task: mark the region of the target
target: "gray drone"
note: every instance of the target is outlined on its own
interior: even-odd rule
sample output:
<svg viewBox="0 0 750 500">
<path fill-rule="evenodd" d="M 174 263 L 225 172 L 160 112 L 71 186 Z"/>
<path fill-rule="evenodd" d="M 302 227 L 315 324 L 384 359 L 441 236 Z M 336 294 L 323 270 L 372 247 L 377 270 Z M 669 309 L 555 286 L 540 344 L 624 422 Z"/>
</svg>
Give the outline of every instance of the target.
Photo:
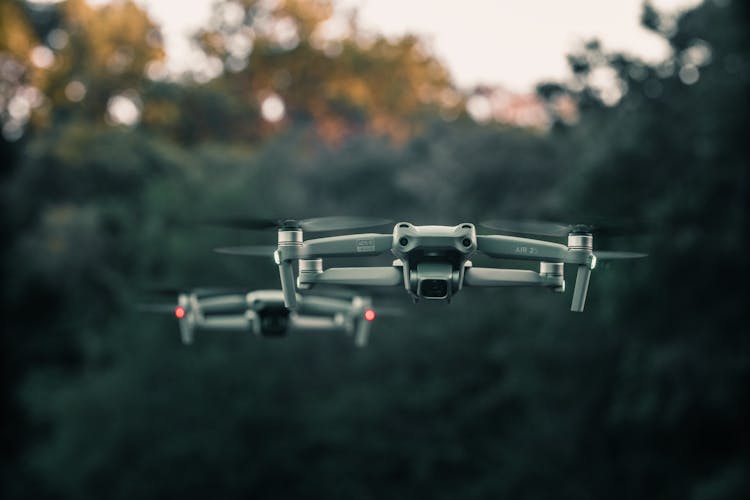
<svg viewBox="0 0 750 500">
<path fill-rule="evenodd" d="M 417 303 L 420 299 L 448 301 L 464 287 L 543 287 L 559 293 L 565 292 L 564 268 L 566 264 L 576 266 L 577 272 L 570 311 L 583 312 L 591 273 L 598 261 L 643 258 L 643 253 L 593 250 L 594 231 L 599 228 L 589 224 L 568 225 L 549 222 L 492 220 L 480 224 L 501 233 L 528 234 L 557 237 L 567 236 L 567 244 L 503 234 L 477 234 L 474 224 L 462 223 L 455 226 L 415 225 L 408 222 L 397 222 L 390 234 L 368 233 L 339 235 L 305 240 L 303 232 L 345 231 L 357 228 L 383 226 L 388 220 L 357 217 L 324 217 L 307 220 L 239 218 L 216 221 L 226 226 L 254 230 L 275 228 L 278 232 L 277 247 L 247 246 L 219 248 L 217 252 L 237 255 L 272 256 L 278 266 L 285 307 L 294 311 L 304 307 L 297 292 L 321 285 L 380 287 L 403 287 Z M 390 266 L 340 267 L 323 268 L 323 258 L 376 256 L 390 253 L 395 259 Z M 478 253 L 492 258 L 540 262 L 538 271 L 489 267 L 474 267 L 470 259 Z M 294 263 L 299 271 L 295 277 Z"/>
<path fill-rule="evenodd" d="M 192 344 L 195 330 L 230 331 L 247 331 L 263 337 L 281 337 L 293 332 L 323 332 L 340 331 L 354 336 L 355 344 L 360 347 L 365 346 L 376 314 L 369 296 L 351 295 L 346 298 L 307 294 L 295 296 L 296 309 L 292 312 L 285 306 L 282 290 L 259 290 L 247 293 L 227 293 L 220 290 L 199 288 L 193 290 L 177 292 L 177 304 L 143 304 L 139 308 L 144 311 L 171 313 L 177 318 L 183 344 Z"/>
</svg>

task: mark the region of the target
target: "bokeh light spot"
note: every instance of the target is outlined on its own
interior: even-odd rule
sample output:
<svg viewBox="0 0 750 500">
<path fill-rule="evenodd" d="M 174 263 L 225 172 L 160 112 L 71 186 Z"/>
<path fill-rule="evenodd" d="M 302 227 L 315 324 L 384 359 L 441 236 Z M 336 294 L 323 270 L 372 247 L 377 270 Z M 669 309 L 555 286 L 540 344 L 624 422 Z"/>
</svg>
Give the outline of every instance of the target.
<svg viewBox="0 0 750 500">
<path fill-rule="evenodd" d="M 469 98 L 466 104 L 466 109 L 470 116 L 476 121 L 481 123 L 489 121 L 492 117 L 492 107 L 489 98 L 483 95 L 474 95 Z"/>
<path fill-rule="evenodd" d="M 679 77 L 682 82 L 687 85 L 691 85 L 696 83 L 699 79 L 700 73 L 697 67 L 691 64 L 687 64 L 680 69 L 679 73 Z"/>
<path fill-rule="evenodd" d="M 26 121 L 30 115 L 31 109 L 31 104 L 23 95 L 15 95 L 9 102 L 7 108 L 8 113 L 12 119 L 19 121 Z"/>
<path fill-rule="evenodd" d="M 110 121 L 115 124 L 129 126 L 133 126 L 139 121 L 141 113 L 137 96 L 132 95 L 132 92 L 127 94 L 121 94 L 111 97 L 108 102 L 107 111 L 107 116 Z"/>
<path fill-rule="evenodd" d="M 153 81 L 160 81 L 166 79 L 168 75 L 168 71 L 166 65 L 162 61 L 158 60 L 152 60 L 147 63 L 144 71 L 147 78 Z"/>
<path fill-rule="evenodd" d="M 712 50 L 710 45 L 703 40 L 698 39 L 693 41 L 692 45 L 686 49 L 681 54 L 681 59 L 686 64 L 691 64 L 697 67 L 704 66 L 710 63 L 712 58 Z"/>
<path fill-rule="evenodd" d="M 47 36 L 47 40 L 50 46 L 56 50 L 60 50 L 67 46 L 69 41 L 69 37 L 68 33 L 64 30 L 59 28 L 54 28 Z"/>
<path fill-rule="evenodd" d="M 300 40 L 296 22 L 291 17 L 287 16 L 276 21 L 272 29 L 272 35 L 279 47 L 285 50 L 291 50 L 297 47 Z"/>
<path fill-rule="evenodd" d="M 276 94 L 272 94 L 263 99 L 261 106 L 261 116 L 267 121 L 275 123 L 283 119 L 285 115 L 285 106 L 281 97 Z"/>
<path fill-rule="evenodd" d="M 83 100 L 86 94 L 87 90 L 84 84 L 77 80 L 73 80 L 66 85 L 64 92 L 68 100 L 72 102 L 79 102 Z"/>
<path fill-rule="evenodd" d="M 44 69 L 50 68 L 54 64 L 55 60 L 54 53 L 48 47 L 42 46 L 35 46 L 31 51 L 29 56 L 31 61 L 33 65 L 39 68 Z"/>
</svg>

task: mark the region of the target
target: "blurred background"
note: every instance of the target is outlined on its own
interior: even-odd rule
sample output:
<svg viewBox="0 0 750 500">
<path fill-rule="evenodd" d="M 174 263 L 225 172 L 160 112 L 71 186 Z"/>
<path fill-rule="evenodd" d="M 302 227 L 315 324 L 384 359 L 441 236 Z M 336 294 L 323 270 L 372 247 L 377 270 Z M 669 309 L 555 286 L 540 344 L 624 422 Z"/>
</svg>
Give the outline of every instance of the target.
<svg viewBox="0 0 750 500">
<path fill-rule="evenodd" d="M 2 405 L 0 495 L 4 498 L 161 498 L 165 497 L 372 498 L 747 498 L 750 493 L 750 340 L 748 336 L 748 80 L 750 76 L 748 6 L 739 0 L 628 3 L 632 19 L 605 2 L 372 2 L 309 0 L 221 0 L 208 2 L 0 0 L 0 161 L 2 180 Z M 240 285 L 249 289 L 279 287 L 271 262 L 216 255 L 213 246 L 275 242 L 273 233 L 238 232 L 195 224 L 200 217 L 235 215 L 312 217 L 331 214 L 384 216 L 419 223 L 457 224 L 491 218 L 547 218 L 571 222 L 591 216 L 638 221 L 631 235 L 597 239 L 597 248 L 649 252 L 649 259 L 597 267 L 584 314 L 569 313 L 570 296 L 523 289 L 465 290 L 448 306 L 412 306 L 405 292 L 393 300 L 409 310 L 405 317 L 377 319 L 368 349 L 358 351 L 344 335 L 294 336 L 279 340 L 229 333 L 199 335 L 192 347 L 182 346 L 174 318 L 143 315 L 133 307 L 152 286 Z"/>
</svg>

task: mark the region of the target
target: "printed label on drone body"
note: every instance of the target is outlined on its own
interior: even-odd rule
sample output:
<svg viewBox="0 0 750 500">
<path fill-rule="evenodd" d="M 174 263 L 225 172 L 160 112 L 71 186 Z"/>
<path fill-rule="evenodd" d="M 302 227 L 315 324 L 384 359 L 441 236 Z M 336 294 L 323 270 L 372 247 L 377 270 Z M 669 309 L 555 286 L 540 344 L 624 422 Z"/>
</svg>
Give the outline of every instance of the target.
<svg viewBox="0 0 750 500">
<path fill-rule="evenodd" d="M 375 247 L 373 243 L 374 243 L 372 239 L 360 239 L 356 241 L 356 252 L 368 252 L 375 251 Z"/>
<path fill-rule="evenodd" d="M 537 249 L 533 247 L 522 246 L 518 246 L 515 250 L 515 253 L 532 255 L 537 253 Z"/>
</svg>

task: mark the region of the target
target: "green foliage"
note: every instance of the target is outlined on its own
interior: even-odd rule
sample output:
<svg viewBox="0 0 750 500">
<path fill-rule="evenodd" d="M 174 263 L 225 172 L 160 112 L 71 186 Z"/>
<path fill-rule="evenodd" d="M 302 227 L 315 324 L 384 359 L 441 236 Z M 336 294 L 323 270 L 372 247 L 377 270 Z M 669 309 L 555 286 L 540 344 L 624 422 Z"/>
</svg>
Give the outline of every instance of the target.
<svg viewBox="0 0 750 500">
<path fill-rule="evenodd" d="M 3 497 L 118 498 L 206 497 L 403 498 L 744 498 L 748 492 L 749 347 L 747 335 L 748 159 L 744 146 L 747 124 L 748 41 L 739 6 L 706 5 L 683 16 L 670 38 L 676 50 L 672 75 L 619 54 L 605 54 L 595 42 L 573 56 L 580 85 L 544 85 L 539 92 L 548 100 L 567 93 L 580 103 L 581 118 L 574 127 L 560 123 L 545 135 L 465 121 L 422 121 L 422 132 L 398 148 L 381 137 L 355 133 L 336 147 L 321 141 L 317 123 L 299 123 L 252 147 L 221 126 L 242 96 L 185 84 L 149 84 L 152 103 L 161 102 L 161 116 L 171 116 L 168 107 L 198 110 L 190 122 L 148 121 L 133 129 L 106 126 L 82 117 L 62 121 L 1 153 L 14 161 L 3 183 L 3 221 L 11 241 L 3 250 L 3 367 L 11 378 L 3 436 L 12 445 L 3 453 Z M 411 305 L 402 293 L 408 316 L 377 319 L 370 348 L 356 351 L 347 337 L 302 335 L 278 341 L 237 334 L 202 334 L 190 349 L 181 346 L 174 321 L 133 311 L 149 286 L 242 285 L 250 289 L 279 286 L 272 263 L 215 255 L 212 246 L 270 242 L 267 234 L 242 233 L 202 226 L 201 217 L 242 214 L 305 216 L 332 214 L 382 215 L 420 223 L 455 223 L 497 216 L 566 218 L 568 214 L 595 214 L 642 221 L 643 235 L 598 240 L 597 248 L 630 246 L 650 253 L 648 260 L 599 266 L 594 273 L 586 313 L 569 313 L 569 297 L 532 290 L 463 290 L 450 305 Z M 628 90 L 615 105 L 607 105 L 600 91 L 588 84 L 591 70 L 612 67 Z M 711 62 L 698 66 L 699 80 L 687 86 L 679 76 L 697 39 L 710 45 Z"/>
</svg>

